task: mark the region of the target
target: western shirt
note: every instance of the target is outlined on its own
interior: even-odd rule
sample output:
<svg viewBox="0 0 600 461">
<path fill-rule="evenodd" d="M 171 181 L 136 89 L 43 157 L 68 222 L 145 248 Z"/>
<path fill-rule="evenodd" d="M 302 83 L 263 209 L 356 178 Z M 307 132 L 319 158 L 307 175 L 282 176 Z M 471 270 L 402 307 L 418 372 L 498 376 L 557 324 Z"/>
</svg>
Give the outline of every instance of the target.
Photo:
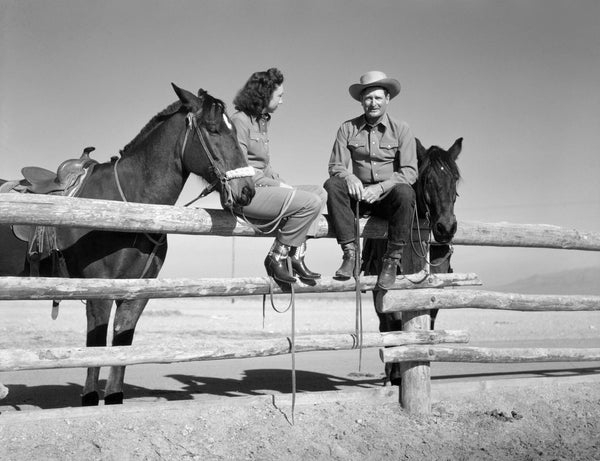
<svg viewBox="0 0 600 461">
<path fill-rule="evenodd" d="M 273 169 L 270 163 L 268 128 L 270 116 L 254 117 L 248 115 L 242 111 L 236 111 L 230 118 L 236 129 L 237 139 L 242 151 L 247 158 L 249 165 L 255 168 L 254 183 L 258 186 L 279 186 L 282 182 L 278 174 Z"/>
<path fill-rule="evenodd" d="M 353 174 L 365 185 L 380 184 L 385 193 L 396 184 L 405 184 L 412 185 L 417 180 L 418 172 L 416 149 L 416 141 L 407 123 L 393 118 L 386 113 L 374 127 L 368 124 L 364 115 L 354 118 L 343 123 L 339 129 L 333 147 L 329 162 L 329 175 L 345 178 Z"/>
</svg>

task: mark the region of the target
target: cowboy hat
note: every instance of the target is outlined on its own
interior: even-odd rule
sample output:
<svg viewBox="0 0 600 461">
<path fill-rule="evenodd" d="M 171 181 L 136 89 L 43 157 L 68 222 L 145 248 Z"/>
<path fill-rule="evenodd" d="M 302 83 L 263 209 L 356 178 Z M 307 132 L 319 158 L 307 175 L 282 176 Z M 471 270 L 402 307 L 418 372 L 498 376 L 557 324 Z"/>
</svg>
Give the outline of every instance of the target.
<svg viewBox="0 0 600 461">
<path fill-rule="evenodd" d="M 350 95 L 356 100 L 360 101 L 360 97 L 363 90 L 369 87 L 383 87 L 388 91 L 391 99 L 400 93 L 401 86 L 397 79 L 387 78 L 386 74 L 380 71 L 370 71 L 360 76 L 360 83 L 352 84 L 349 88 Z"/>
</svg>

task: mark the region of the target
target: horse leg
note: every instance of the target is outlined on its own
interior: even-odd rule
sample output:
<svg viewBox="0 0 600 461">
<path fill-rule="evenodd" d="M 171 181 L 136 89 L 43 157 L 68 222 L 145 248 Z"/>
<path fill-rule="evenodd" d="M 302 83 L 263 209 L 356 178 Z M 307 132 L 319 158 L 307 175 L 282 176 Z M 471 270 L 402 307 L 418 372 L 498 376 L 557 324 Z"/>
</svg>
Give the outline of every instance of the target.
<svg viewBox="0 0 600 461">
<path fill-rule="evenodd" d="M 87 300 L 86 305 L 87 327 L 87 332 L 86 347 L 105 347 L 107 342 L 107 336 L 108 326 L 112 304 L 112 300 Z M 82 395 L 82 406 L 92 406 L 99 404 L 98 382 L 100 367 L 90 367 L 87 371 L 87 376 Z"/>
<path fill-rule="evenodd" d="M 118 300 L 114 319 L 113 330 L 113 337 L 112 346 L 131 346 L 133 339 L 136 325 L 149 299 L 139 299 L 135 300 Z M 123 387 L 125 370 L 126 366 L 114 366 L 110 368 L 109 376 L 106 384 L 104 401 L 105 405 L 118 404 L 123 404 Z"/>
<path fill-rule="evenodd" d="M 438 273 L 452 273 L 453 271 L 450 264 L 451 249 L 449 245 L 432 245 L 430 249 L 431 273 L 435 274 Z M 434 309 L 430 311 L 431 322 L 430 325 L 430 329 L 434 330 L 435 321 L 438 313 L 438 309 Z"/>
<path fill-rule="evenodd" d="M 386 240 L 378 239 L 370 239 L 366 238 L 364 242 L 362 256 L 363 263 L 362 268 L 366 275 L 378 275 L 381 270 L 381 260 L 387 246 Z M 388 313 L 382 313 L 377 310 L 377 306 L 381 301 L 381 290 L 373 290 L 372 294 L 374 304 L 379 321 L 379 332 L 402 331 L 402 315 L 400 312 Z M 399 385 L 401 377 L 400 368 L 400 364 L 396 363 L 386 363 L 384 368 L 386 377 L 384 381 L 389 382 L 393 385 Z"/>
</svg>

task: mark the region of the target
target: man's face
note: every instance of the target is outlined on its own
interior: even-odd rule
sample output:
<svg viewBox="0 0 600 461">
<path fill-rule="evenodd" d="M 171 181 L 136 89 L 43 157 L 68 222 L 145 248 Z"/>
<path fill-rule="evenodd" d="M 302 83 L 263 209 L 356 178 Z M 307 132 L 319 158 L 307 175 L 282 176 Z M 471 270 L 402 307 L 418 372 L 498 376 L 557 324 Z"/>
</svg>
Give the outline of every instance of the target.
<svg viewBox="0 0 600 461">
<path fill-rule="evenodd" d="M 273 113 L 279 106 L 279 105 L 283 103 L 283 98 L 284 90 L 283 85 L 277 86 L 273 93 L 270 101 L 266 109 L 267 113 Z"/>
<path fill-rule="evenodd" d="M 361 103 L 366 117 L 370 120 L 378 119 L 385 114 L 390 100 L 389 95 L 383 88 L 374 87 L 365 89 L 361 96 Z"/>
</svg>

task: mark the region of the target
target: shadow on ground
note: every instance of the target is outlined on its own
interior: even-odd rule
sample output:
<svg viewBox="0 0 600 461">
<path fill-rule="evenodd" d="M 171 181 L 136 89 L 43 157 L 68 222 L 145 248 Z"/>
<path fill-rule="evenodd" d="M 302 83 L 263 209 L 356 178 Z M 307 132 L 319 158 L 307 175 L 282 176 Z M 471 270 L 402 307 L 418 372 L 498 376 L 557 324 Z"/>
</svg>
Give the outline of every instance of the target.
<svg viewBox="0 0 600 461">
<path fill-rule="evenodd" d="M 150 401 L 154 399 L 165 401 L 190 400 L 206 395 L 226 397 L 253 396 L 277 393 L 285 394 L 292 392 L 292 374 L 290 370 L 274 369 L 253 369 L 245 371 L 242 379 L 225 379 L 184 374 L 173 374 L 165 376 L 181 383 L 179 389 L 158 389 L 125 384 L 125 402 L 136 399 Z M 7 385 L 9 392 L 8 396 L 0 402 L 0 414 L 3 407 L 7 411 L 19 411 L 33 409 L 48 409 L 80 406 L 81 384 L 68 383 L 64 385 L 50 385 L 30 386 L 15 384 Z M 352 388 L 370 388 L 384 385 L 381 378 L 368 374 L 353 373 L 346 378 L 327 374 L 300 370 L 296 370 L 296 384 L 297 392 L 315 392 L 334 391 Z M 600 374 L 600 367 L 577 368 L 495 373 L 480 373 L 464 375 L 448 375 L 433 377 L 433 382 L 442 383 L 446 380 L 465 378 L 493 378 L 497 377 L 514 378 L 526 376 L 541 377 L 562 377 Z M 105 381 L 101 380 L 101 389 Z"/>
</svg>

